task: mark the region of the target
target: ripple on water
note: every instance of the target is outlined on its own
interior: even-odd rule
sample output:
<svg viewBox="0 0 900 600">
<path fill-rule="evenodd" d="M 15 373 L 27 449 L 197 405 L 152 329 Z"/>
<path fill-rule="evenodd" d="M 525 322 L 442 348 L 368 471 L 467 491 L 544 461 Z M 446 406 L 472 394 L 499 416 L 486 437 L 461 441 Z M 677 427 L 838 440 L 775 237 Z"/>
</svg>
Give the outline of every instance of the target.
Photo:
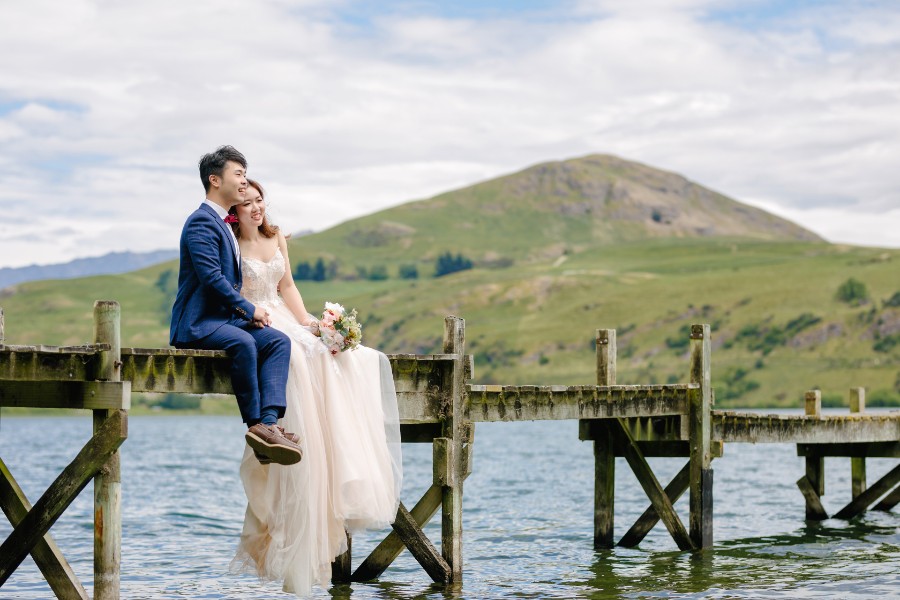
<svg viewBox="0 0 900 600">
<path fill-rule="evenodd" d="M 461 589 L 434 586 L 408 552 L 401 555 L 379 583 L 338 586 L 329 591 L 317 590 L 316 598 L 417 598 L 466 599 L 499 598 L 891 598 L 900 590 L 900 515 L 872 512 L 850 522 L 804 523 L 802 499 L 794 483 L 805 466 L 792 445 L 729 446 L 726 456 L 715 461 L 715 548 L 698 554 L 680 553 L 663 527 L 657 526 L 637 549 L 592 550 L 593 457 L 590 444 L 578 442 L 575 422 L 479 424 L 473 473 L 465 484 L 464 538 L 465 580 Z M 291 598 L 275 583 L 261 583 L 251 576 L 227 574 L 240 531 L 246 502 L 237 471 L 243 449 L 242 426 L 236 418 L 132 418 L 129 439 L 122 448 L 123 485 L 123 598 Z M 90 434 L 90 418 L 17 419 L 2 419 L 0 453 L 31 499 L 39 497 Z M 53 527 L 52 532 L 81 579 L 89 583 L 92 570 L 92 501 L 89 489 Z M 620 536 L 647 506 L 647 499 L 623 461 L 616 461 L 616 532 Z M 431 484 L 431 448 L 424 444 L 404 445 L 405 482 L 403 496 L 407 506 L 414 502 Z M 44 600 L 49 591 L 30 558 L 4 586 L 0 597 Z M 849 461 L 828 460 L 826 507 L 833 512 L 849 499 Z M 354 537 L 354 565 L 378 543 L 386 532 L 367 532 Z M 660 482 L 667 482 L 681 467 L 685 459 L 650 459 Z M 59 444 L 36 451 L 24 442 L 51 427 Z M 870 460 L 867 466 L 871 482 L 897 462 Z M 425 527 L 426 534 L 439 546 L 439 517 Z M 687 524 L 686 496 L 676 506 Z M 7 535 L 10 527 L 0 519 L 0 535 Z"/>
</svg>

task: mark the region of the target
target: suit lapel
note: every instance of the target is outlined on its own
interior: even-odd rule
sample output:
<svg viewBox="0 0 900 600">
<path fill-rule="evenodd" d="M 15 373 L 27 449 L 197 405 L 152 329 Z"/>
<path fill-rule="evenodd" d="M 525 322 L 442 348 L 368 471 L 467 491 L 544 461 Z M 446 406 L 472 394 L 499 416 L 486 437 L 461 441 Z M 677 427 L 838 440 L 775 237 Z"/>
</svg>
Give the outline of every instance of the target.
<svg viewBox="0 0 900 600">
<path fill-rule="evenodd" d="M 218 223 L 219 227 L 226 239 L 226 243 L 231 250 L 239 281 L 241 280 L 241 268 L 235 248 L 232 236 L 232 232 L 229 231 L 229 227 L 213 208 L 204 203 L 200 206 L 211 214 Z"/>
</svg>

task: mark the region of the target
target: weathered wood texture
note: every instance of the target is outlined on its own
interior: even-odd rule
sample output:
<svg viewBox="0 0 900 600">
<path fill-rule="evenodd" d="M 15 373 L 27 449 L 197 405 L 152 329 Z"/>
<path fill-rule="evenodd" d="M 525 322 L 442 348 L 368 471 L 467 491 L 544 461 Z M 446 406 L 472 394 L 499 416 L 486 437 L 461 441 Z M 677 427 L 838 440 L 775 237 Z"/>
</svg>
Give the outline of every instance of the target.
<svg viewBox="0 0 900 600">
<path fill-rule="evenodd" d="M 44 537 L 51 526 L 104 465 L 109 457 L 127 437 L 127 420 L 124 411 L 115 411 L 101 428 L 83 448 L 72 462 L 68 465 L 15 528 L 0 548 L 0 585 L 1 587 L 39 540 Z"/>
<path fill-rule="evenodd" d="M 660 517 L 652 503 L 637 520 L 618 543 L 619 546 L 628 547 L 636 547 L 659 521 Z M 688 488 L 690 481 L 690 463 L 688 461 L 664 489 L 665 495 L 673 506 Z"/>
<path fill-rule="evenodd" d="M 360 565 L 352 575 L 352 581 L 370 581 L 379 577 L 402 552 L 405 547 L 403 541 L 396 532 L 392 532 L 380 543 Z M 417 526 L 421 528 L 434 516 L 441 505 L 442 490 L 440 485 L 432 485 L 412 509 L 410 513 Z"/>
<path fill-rule="evenodd" d="M 462 581 L 463 552 L 463 522 L 462 517 L 463 485 L 466 467 L 464 462 L 466 450 L 462 439 L 467 420 L 464 413 L 467 391 L 466 385 L 467 373 L 465 353 L 465 320 L 455 317 L 446 317 L 442 344 L 444 353 L 454 355 L 452 368 L 443 384 L 445 407 L 442 424 L 442 437 L 449 440 L 443 449 L 446 458 L 437 457 L 439 444 L 435 444 L 435 462 L 444 462 L 445 473 L 442 481 L 434 481 L 442 485 L 442 522 L 441 555 L 450 568 L 448 580 L 458 583 Z M 415 524 L 410 517 L 410 523 Z"/>
<path fill-rule="evenodd" d="M 819 493 L 818 493 L 814 484 L 810 481 L 809 476 L 805 475 L 796 482 L 798 487 L 805 498 L 806 508 L 806 520 L 820 521 L 827 519 L 828 515 L 821 502 Z"/>
<path fill-rule="evenodd" d="M 688 393 L 692 386 L 686 384 L 666 385 L 552 386 L 532 386 L 470 385 L 466 417 L 474 422 L 498 421 L 555 420 L 662 416 L 688 414 Z"/>
<path fill-rule="evenodd" d="M 690 356 L 690 382 L 700 388 L 692 391 L 689 397 L 689 416 L 688 420 L 690 455 L 690 477 L 689 490 L 690 512 L 690 535 L 693 545 L 698 548 L 712 547 L 713 539 L 713 499 L 712 490 L 713 480 L 711 442 L 711 408 L 712 404 L 711 381 L 711 351 L 710 328 L 709 324 L 691 325 Z"/>
<path fill-rule="evenodd" d="M 894 489 L 881 500 L 878 504 L 873 507 L 873 510 L 884 511 L 891 511 L 900 501 L 900 483 Z"/>
<path fill-rule="evenodd" d="M 616 446 L 611 422 L 580 420 L 579 430 L 594 424 L 596 429 L 593 436 L 594 476 L 594 548 L 612 548 L 614 541 L 615 455 Z M 612 329 L 598 329 L 595 336 L 596 356 L 596 385 L 601 386 L 616 385 L 616 367 L 617 355 L 616 332 Z"/>
<path fill-rule="evenodd" d="M 44 537 L 37 541 L 31 552 L 32 557 L 54 594 L 60 600 L 88 600 L 89 596 L 53 539 L 48 532 Z M 0 507 L 14 528 L 23 520 L 32 507 L 4 462 L 0 458 Z"/>
<path fill-rule="evenodd" d="M 726 442 L 763 443 L 790 443 L 813 444 L 874 442 L 890 442 L 900 440 L 900 414 L 868 415 L 847 415 L 843 416 L 829 415 L 818 417 L 783 415 L 768 415 L 740 412 L 713 410 L 712 415 L 712 437 Z"/>
<path fill-rule="evenodd" d="M 616 434 L 620 438 L 625 451 L 625 457 L 635 475 L 651 502 L 655 510 L 678 546 L 682 550 L 690 550 L 696 547 L 689 534 L 681 522 L 670 499 L 659 483 L 649 465 L 637 446 L 624 428 L 619 428 Z"/>
<path fill-rule="evenodd" d="M 49 346 L 0 346 L 0 380 L 45 381 L 81 381 L 93 379 L 98 354 L 109 346 L 82 345 L 65 347 Z"/>
<path fill-rule="evenodd" d="M 0 379 L 0 406 L 9 407 L 58 408 L 71 409 L 105 409 L 114 410 L 130 408 L 131 393 L 130 382 L 86 381 L 12 381 Z"/>
<path fill-rule="evenodd" d="M 347 550 L 336 557 L 331 566 L 332 570 L 331 582 L 335 584 L 351 582 L 351 571 L 352 567 L 351 563 L 352 555 L 352 537 L 348 534 L 346 535 L 347 545 Z"/>
<path fill-rule="evenodd" d="M 865 491 L 866 487 L 866 461 L 865 457 L 853 457 L 851 460 L 851 479 L 852 497 L 855 498 Z M 860 414 L 865 412 L 865 388 L 850 388 L 850 412 L 854 414 Z"/>
<path fill-rule="evenodd" d="M 434 546 L 423 532 L 405 506 L 401 503 L 398 509 L 397 516 L 392 526 L 395 531 L 417 561 L 435 582 L 446 583 L 454 580 L 452 567 L 446 560 L 446 552 L 438 552 Z"/>
<path fill-rule="evenodd" d="M 822 520 L 827 517 L 819 497 L 825 494 L 825 470 L 824 455 L 810 455 L 805 458 L 805 479 L 798 480 L 798 485 L 805 498 L 806 519 L 811 520 Z M 805 415 L 814 418 L 821 416 L 821 390 L 812 390 L 805 393 Z M 804 486 L 809 486 L 808 491 Z"/>
<path fill-rule="evenodd" d="M 120 457 L 118 451 L 114 449 L 94 479 L 94 600 L 118 600 L 120 596 L 120 576 L 122 521 Z M 108 382 L 121 382 L 121 308 L 117 301 L 96 301 L 94 305 L 94 344 L 109 344 L 109 349 L 100 352 L 96 364 L 95 379 Z M 98 409 L 93 411 L 93 430 L 95 435 L 100 435 L 108 418 L 118 414 L 127 419 L 126 413 L 110 410 Z"/>
<path fill-rule="evenodd" d="M 886 494 L 900 483 L 900 464 L 886 474 L 874 484 L 859 494 L 847 505 L 834 515 L 835 518 L 844 519 L 850 519 L 862 513 L 882 496 Z"/>
</svg>

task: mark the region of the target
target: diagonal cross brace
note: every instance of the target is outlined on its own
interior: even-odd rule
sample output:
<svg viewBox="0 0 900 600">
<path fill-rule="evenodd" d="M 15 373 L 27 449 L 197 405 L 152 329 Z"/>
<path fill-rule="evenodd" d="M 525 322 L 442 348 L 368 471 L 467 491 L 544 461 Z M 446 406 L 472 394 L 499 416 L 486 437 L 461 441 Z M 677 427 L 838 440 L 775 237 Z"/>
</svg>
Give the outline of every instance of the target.
<svg viewBox="0 0 900 600">
<path fill-rule="evenodd" d="M 671 501 L 659 483 L 648 463 L 630 433 L 621 420 L 617 419 L 619 425 L 617 434 L 623 442 L 621 445 L 626 459 L 651 502 L 656 512 L 663 522 L 679 548 L 683 550 L 694 550 L 695 546 L 677 514 Z"/>
<path fill-rule="evenodd" d="M 127 437 L 127 420 L 125 411 L 117 410 L 110 415 L 101 427 L 82 449 L 76 457 L 63 471 L 17 525 L 13 531 L 0 547 L 0 587 L 4 584 L 38 542 L 46 535 L 50 528 L 75 498 L 102 468 L 112 453 L 116 451 Z"/>
<path fill-rule="evenodd" d="M 89 600 L 89 596 L 53 539 L 48 533 L 36 543 L 31 552 L 32 557 L 57 598 L 61 600 Z M 16 527 L 32 508 L 30 503 L 4 462 L 0 458 L 0 506 L 14 528 Z"/>
<path fill-rule="evenodd" d="M 436 583 L 447 583 L 451 581 L 452 571 L 448 563 L 427 537 L 406 508 L 401 502 L 399 506 L 397 515 L 392 527 L 417 561 Z"/>
<path fill-rule="evenodd" d="M 661 519 L 654 506 L 650 505 L 620 540 L 617 545 L 624 547 L 636 547 Z M 664 490 L 666 496 L 673 505 L 684 493 L 688 489 L 690 476 L 690 463 L 688 462 L 676 475 Z"/>
<path fill-rule="evenodd" d="M 843 519 L 850 519 L 862 513 L 872 504 L 884 495 L 888 493 L 892 488 L 900 483 L 900 464 L 886 474 L 873 485 L 857 496 L 848 504 L 834 515 L 834 518 Z"/>
<path fill-rule="evenodd" d="M 392 531 L 370 554 L 359 566 L 354 572 L 351 579 L 355 581 L 370 581 L 379 577 L 402 552 L 405 547 L 404 542 L 396 531 Z M 410 514 L 420 528 L 430 521 L 441 505 L 442 493 L 441 486 L 433 484 L 411 510 Z"/>
</svg>

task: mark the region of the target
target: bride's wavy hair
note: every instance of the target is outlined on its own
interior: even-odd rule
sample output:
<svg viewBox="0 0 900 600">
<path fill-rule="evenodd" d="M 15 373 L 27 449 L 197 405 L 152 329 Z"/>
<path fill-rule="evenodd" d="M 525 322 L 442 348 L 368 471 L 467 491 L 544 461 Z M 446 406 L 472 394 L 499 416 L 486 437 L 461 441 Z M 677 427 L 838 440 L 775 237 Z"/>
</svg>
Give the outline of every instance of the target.
<svg viewBox="0 0 900 600">
<path fill-rule="evenodd" d="M 267 238 L 271 238 L 275 236 L 280 227 L 269 223 L 267 214 L 264 214 L 262 223 L 258 228 L 260 233 Z M 248 178 L 247 181 L 249 185 L 253 187 L 259 192 L 262 199 L 265 199 L 265 193 L 264 189 L 258 181 Z M 231 224 L 232 229 L 236 237 L 240 238 L 240 224 L 236 222 Z M 232 206 L 229 210 L 229 214 L 236 216 L 236 206 Z"/>
</svg>

